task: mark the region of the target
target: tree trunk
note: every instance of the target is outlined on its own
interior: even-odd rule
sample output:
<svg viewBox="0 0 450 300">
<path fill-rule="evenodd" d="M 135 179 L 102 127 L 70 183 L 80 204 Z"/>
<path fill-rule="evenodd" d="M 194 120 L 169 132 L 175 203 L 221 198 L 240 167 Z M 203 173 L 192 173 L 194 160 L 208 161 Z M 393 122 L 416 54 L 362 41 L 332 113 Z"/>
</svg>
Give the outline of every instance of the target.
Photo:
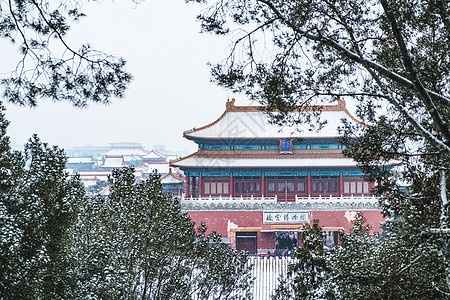
<svg viewBox="0 0 450 300">
<path fill-rule="evenodd" d="M 441 229 L 447 229 L 448 224 L 447 219 L 447 207 L 448 201 L 447 197 L 446 176 L 446 170 L 443 157 L 441 157 L 440 184 L 440 188 L 441 208 L 440 225 Z M 443 250 L 448 248 L 444 245 L 440 248 L 440 254 L 442 255 L 444 263 L 445 273 L 448 291 L 450 291 L 450 281 L 448 264 L 448 260 Z M 444 240 L 444 244 L 446 244 L 448 243 L 448 235 L 444 234 L 443 236 Z M 441 156 L 445 156 L 444 152 Z"/>
</svg>

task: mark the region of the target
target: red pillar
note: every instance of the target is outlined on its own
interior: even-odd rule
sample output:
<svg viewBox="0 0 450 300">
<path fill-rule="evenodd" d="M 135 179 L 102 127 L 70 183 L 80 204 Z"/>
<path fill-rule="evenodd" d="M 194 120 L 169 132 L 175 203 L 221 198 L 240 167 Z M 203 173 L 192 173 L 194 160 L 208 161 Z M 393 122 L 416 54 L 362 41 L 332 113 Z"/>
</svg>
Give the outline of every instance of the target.
<svg viewBox="0 0 450 300">
<path fill-rule="evenodd" d="M 307 191 L 308 195 L 311 195 L 312 194 L 311 185 L 311 177 L 312 176 L 308 175 L 307 180 Z"/>
<path fill-rule="evenodd" d="M 201 197 L 202 197 L 202 189 L 203 191 L 202 187 L 203 189 L 202 181 L 203 181 L 201 176 L 199 176 L 198 179 L 198 196 Z"/>
<path fill-rule="evenodd" d="M 229 193 L 233 198 L 234 196 L 234 189 L 233 182 L 233 178 L 231 175 L 229 178 Z"/>
<path fill-rule="evenodd" d="M 338 196 L 342 196 L 344 192 L 343 183 L 343 177 L 341 174 L 339 177 L 339 191 L 340 195 Z"/>
<path fill-rule="evenodd" d="M 261 196 L 265 196 L 265 178 L 263 175 L 261 178 Z"/>
<path fill-rule="evenodd" d="M 189 191 L 189 180 L 190 182 L 189 178 L 191 177 L 187 176 L 185 178 L 185 196 L 186 198 L 190 196 Z"/>
</svg>

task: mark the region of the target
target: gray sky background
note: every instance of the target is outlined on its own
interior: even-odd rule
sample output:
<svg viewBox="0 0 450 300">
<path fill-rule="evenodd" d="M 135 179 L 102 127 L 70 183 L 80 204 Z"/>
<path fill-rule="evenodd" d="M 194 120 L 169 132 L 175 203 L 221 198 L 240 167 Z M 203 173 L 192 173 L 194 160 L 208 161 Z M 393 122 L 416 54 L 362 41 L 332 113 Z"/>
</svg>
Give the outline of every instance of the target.
<svg viewBox="0 0 450 300">
<path fill-rule="evenodd" d="M 77 109 L 66 103 L 56 103 L 46 100 L 41 101 L 38 107 L 32 109 L 4 103 L 7 109 L 6 116 L 11 123 L 7 131 L 14 143 L 23 145 L 33 133 L 37 133 L 43 141 L 66 148 L 91 144 L 101 146 L 113 142 L 136 142 L 144 144 L 149 149 L 156 144 L 164 144 L 168 150 L 194 152 L 197 145 L 181 137 L 184 130 L 205 125 L 217 119 L 224 111 L 227 98 L 236 98 L 239 105 L 246 105 L 250 102 L 239 95 L 234 95 L 210 82 L 208 61 L 217 62 L 225 57 L 228 41 L 226 37 L 218 37 L 199 33 L 200 27 L 195 18 L 201 7 L 196 5 L 186 5 L 183 0 L 148 0 L 136 6 L 132 1 L 125 0 L 113 2 L 106 0 L 101 3 L 84 3 L 84 10 L 88 17 L 74 24 L 68 40 L 72 47 L 77 48 L 84 42 L 88 42 L 96 49 L 125 58 L 128 62 L 127 70 L 133 74 L 134 79 L 124 98 L 114 100 L 110 106 L 92 104 L 86 109 Z M 16 49 L 4 41 L 0 41 L 2 52 L 0 70 L 2 74 L 12 69 L 17 61 Z"/>
</svg>

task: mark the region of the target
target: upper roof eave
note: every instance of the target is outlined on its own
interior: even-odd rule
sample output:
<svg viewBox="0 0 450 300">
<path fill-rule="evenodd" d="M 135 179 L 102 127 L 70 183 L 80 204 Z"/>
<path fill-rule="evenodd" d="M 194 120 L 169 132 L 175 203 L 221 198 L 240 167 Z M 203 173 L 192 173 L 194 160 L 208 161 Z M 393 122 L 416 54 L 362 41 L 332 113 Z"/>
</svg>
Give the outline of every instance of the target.
<svg viewBox="0 0 450 300">
<path fill-rule="evenodd" d="M 234 98 L 231 100 L 227 99 L 226 105 L 226 109 L 224 113 L 216 120 L 211 123 L 204 126 L 198 128 L 194 128 L 187 130 L 183 132 L 183 137 L 184 137 L 190 140 L 200 140 L 211 139 L 211 140 L 230 139 L 225 137 L 204 137 L 194 134 L 209 128 L 215 125 L 221 121 L 228 113 L 233 112 L 261 112 L 265 111 L 265 106 L 234 106 L 235 100 Z M 311 106 L 299 107 L 299 111 L 308 111 L 319 110 L 323 112 L 328 111 L 344 112 L 350 119 L 360 125 L 364 126 L 366 125 L 357 119 L 347 110 L 345 102 L 343 99 L 338 99 L 337 104 L 331 105 L 323 105 Z M 280 139 L 287 138 L 336 138 L 338 135 L 334 136 L 323 137 L 293 136 L 288 136 L 284 137 L 282 136 L 276 137 Z M 272 139 L 275 137 L 270 137 L 252 137 L 252 139 Z M 248 137 L 236 137 L 235 139 L 245 139 Z"/>
</svg>

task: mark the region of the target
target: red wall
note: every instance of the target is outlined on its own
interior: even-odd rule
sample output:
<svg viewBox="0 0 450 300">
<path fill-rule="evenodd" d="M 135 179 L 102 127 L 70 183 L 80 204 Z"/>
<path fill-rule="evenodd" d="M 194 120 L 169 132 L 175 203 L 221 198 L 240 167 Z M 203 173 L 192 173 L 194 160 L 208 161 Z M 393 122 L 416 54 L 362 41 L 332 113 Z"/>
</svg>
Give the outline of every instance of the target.
<svg viewBox="0 0 450 300">
<path fill-rule="evenodd" d="M 312 211 L 310 218 L 311 220 L 318 219 L 320 227 L 343 227 L 347 234 L 352 227 L 352 218 L 357 211 Z M 381 232 L 380 223 L 386 219 L 382 217 L 381 211 L 361 211 L 363 215 L 367 220 L 367 224 L 371 225 L 371 233 L 376 232 Z"/>
<path fill-rule="evenodd" d="M 224 237 L 228 237 L 228 221 L 232 222 L 240 227 L 261 227 L 263 214 L 262 211 L 190 211 L 188 213 L 192 220 L 196 222 L 198 226 L 202 221 L 205 222 L 208 228 L 208 232 L 215 230 Z"/>
<path fill-rule="evenodd" d="M 224 237 L 228 237 L 228 227 L 229 221 L 239 227 L 239 229 L 253 227 L 259 227 L 263 230 L 267 230 L 271 229 L 270 224 L 262 224 L 263 215 L 263 211 L 190 211 L 188 213 L 193 221 L 195 221 L 198 226 L 202 220 L 205 222 L 208 228 L 208 232 L 215 230 Z M 343 227 L 347 234 L 352 227 L 352 218 L 357 211 L 310 211 L 310 220 L 318 219 L 320 227 Z M 384 221 L 380 211 L 362 211 L 363 215 L 367 219 L 367 223 L 372 226 L 372 233 L 377 231 L 380 232 L 379 223 Z M 258 233 L 258 240 L 264 243 L 265 238 L 261 238 L 261 233 Z M 263 248 L 259 244 L 257 248 Z"/>
</svg>

